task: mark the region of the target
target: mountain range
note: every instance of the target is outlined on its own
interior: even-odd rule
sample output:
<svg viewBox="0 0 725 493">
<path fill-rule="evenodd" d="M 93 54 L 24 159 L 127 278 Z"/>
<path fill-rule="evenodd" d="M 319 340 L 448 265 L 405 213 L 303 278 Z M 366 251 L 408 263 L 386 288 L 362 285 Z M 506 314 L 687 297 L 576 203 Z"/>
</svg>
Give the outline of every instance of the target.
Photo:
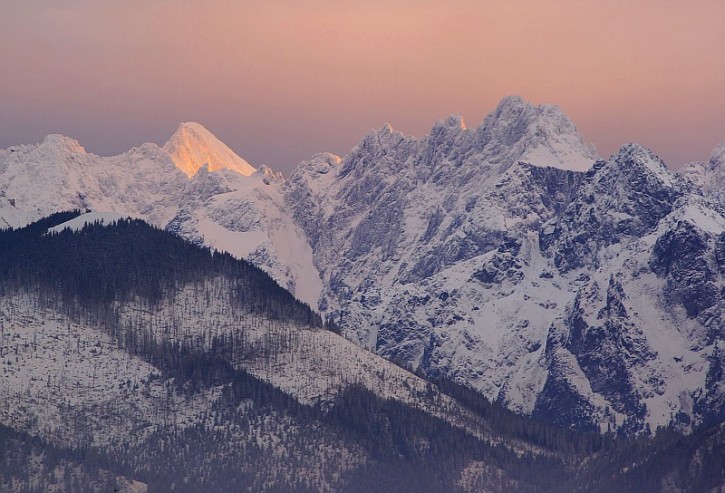
<svg viewBox="0 0 725 493">
<path fill-rule="evenodd" d="M 207 246 L 249 261 L 310 307 L 351 342 L 431 381 L 454 381 L 513 411 L 545 422 L 586 431 L 637 434 L 665 427 L 688 433 L 715 425 L 725 418 L 723 294 L 725 289 L 725 211 L 721 185 L 725 180 L 725 144 L 718 145 L 707 162 L 692 162 L 678 172 L 670 171 L 652 151 L 636 144 L 625 144 L 617 154 L 603 160 L 555 105 L 533 105 L 517 97 L 507 97 L 477 128 L 470 128 L 456 115 L 436 123 L 426 137 L 412 138 L 385 126 L 371 132 L 344 157 L 321 153 L 299 164 L 287 179 L 265 167 L 255 169 L 197 123 L 183 123 L 164 147 L 146 143 L 119 156 L 103 157 L 87 153 L 77 141 L 53 134 L 37 145 L 22 145 L 0 151 L 0 224 L 16 229 L 59 211 L 80 209 L 140 219 L 200 246 Z M 291 384 L 283 372 L 273 383 L 281 389 Z"/>
</svg>

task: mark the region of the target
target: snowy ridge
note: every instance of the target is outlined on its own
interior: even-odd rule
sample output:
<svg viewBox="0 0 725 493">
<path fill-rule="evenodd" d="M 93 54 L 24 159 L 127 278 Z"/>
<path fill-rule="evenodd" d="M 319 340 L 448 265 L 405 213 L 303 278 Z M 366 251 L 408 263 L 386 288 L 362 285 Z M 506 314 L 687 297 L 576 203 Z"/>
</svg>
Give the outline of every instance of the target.
<svg viewBox="0 0 725 493">
<path fill-rule="evenodd" d="M 27 218 L 26 223 L 60 210 L 87 209 L 110 211 L 143 217 L 157 224 L 168 220 L 174 215 L 176 207 L 174 195 L 184 188 L 185 176 L 176 169 L 168 154 L 153 144 L 145 144 L 119 156 L 102 157 L 87 153 L 74 140 L 58 136 L 49 136 L 38 146 L 22 146 L 8 154 L 0 168 L 5 168 L 0 177 L 0 187 L 13 208 L 24 212 Z"/>
</svg>

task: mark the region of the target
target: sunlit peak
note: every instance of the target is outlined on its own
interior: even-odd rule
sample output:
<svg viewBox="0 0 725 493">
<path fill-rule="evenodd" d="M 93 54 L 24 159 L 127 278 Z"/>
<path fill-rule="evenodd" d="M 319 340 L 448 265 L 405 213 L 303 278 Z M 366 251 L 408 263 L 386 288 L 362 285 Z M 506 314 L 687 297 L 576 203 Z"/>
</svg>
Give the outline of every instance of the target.
<svg viewBox="0 0 725 493">
<path fill-rule="evenodd" d="M 212 172 L 222 169 L 230 169 L 248 177 L 257 170 L 217 138 L 201 124 L 193 122 L 187 122 L 180 125 L 174 134 L 164 146 L 164 150 L 170 154 L 175 165 L 189 177 L 194 176 L 204 164 L 208 166 L 208 170 Z"/>
</svg>

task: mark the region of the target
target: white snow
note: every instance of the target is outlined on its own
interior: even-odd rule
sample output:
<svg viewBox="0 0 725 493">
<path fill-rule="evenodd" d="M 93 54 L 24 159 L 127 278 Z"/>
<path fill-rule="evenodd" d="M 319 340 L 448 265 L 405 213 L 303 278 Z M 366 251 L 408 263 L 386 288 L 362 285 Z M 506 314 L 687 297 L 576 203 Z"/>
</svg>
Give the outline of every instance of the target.
<svg viewBox="0 0 725 493">
<path fill-rule="evenodd" d="M 674 175 L 670 172 L 662 161 L 650 150 L 638 144 L 631 143 L 623 145 L 618 156 L 622 156 L 633 160 L 637 163 L 642 165 L 651 172 L 654 177 L 667 187 L 672 187 L 674 183 L 673 178 Z"/>
<path fill-rule="evenodd" d="M 487 156 L 498 160 L 502 156 L 510 163 L 522 161 L 538 166 L 547 166 L 576 171 L 586 171 L 599 158 L 593 145 L 585 143 L 579 131 L 558 106 L 549 104 L 534 105 L 517 96 L 510 96 L 503 99 L 492 113 L 488 115 L 480 128 L 475 131 L 493 141 L 485 149 Z"/>
<path fill-rule="evenodd" d="M 682 217 L 692 223 L 701 230 L 706 231 L 714 235 L 721 234 L 725 229 L 725 217 L 701 202 L 697 201 L 689 201 L 685 207 Z"/>
<path fill-rule="evenodd" d="M 689 163 L 678 173 L 689 180 L 705 194 L 721 204 L 725 204 L 725 141 L 717 145 L 713 150 L 707 162 L 701 162 L 697 161 Z"/>
<path fill-rule="evenodd" d="M 289 290 L 300 300 L 316 309 L 322 288 L 322 281 L 313 261 L 313 252 L 304 234 L 291 217 L 281 191 L 281 183 L 270 181 L 267 175 L 256 173 L 249 177 L 235 177 L 233 181 L 224 182 L 233 191 L 217 194 L 205 201 L 196 213 L 198 224 L 196 231 L 202 235 L 206 244 L 216 249 L 225 251 L 239 258 L 246 258 L 264 269 L 281 285 Z"/>
<path fill-rule="evenodd" d="M 48 233 L 57 233 L 63 230 L 68 229 L 72 231 L 78 231 L 90 224 L 112 225 L 119 220 L 124 219 L 129 219 L 131 216 L 112 212 L 88 212 L 80 215 L 68 221 L 48 229 Z"/>
<path fill-rule="evenodd" d="M 198 232 L 202 235 L 207 245 L 216 250 L 229 253 L 239 258 L 244 258 L 248 256 L 262 245 L 269 242 L 266 232 L 259 230 L 243 232 L 230 231 L 209 219 L 200 219 Z"/>
</svg>

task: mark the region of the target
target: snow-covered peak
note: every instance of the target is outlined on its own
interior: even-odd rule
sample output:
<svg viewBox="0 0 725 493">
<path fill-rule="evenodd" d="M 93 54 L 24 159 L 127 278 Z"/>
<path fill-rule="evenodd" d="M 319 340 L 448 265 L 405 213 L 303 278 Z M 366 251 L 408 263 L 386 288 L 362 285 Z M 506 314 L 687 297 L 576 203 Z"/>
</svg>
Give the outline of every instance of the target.
<svg viewBox="0 0 725 493">
<path fill-rule="evenodd" d="M 521 112 L 532 113 L 536 111 L 536 106 L 523 99 L 523 98 L 517 95 L 509 95 L 501 99 L 493 113 L 488 116 L 493 116 L 500 119 L 503 115 L 506 118 L 510 118 L 511 115 L 515 115 L 521 113 Z"/>
<path fill-rule="evenodd" d="M 440 120 L 435 123 L 434 128 L 441 127 L 454 129 L 462 131 L 467 129 L 466 124 L 462 116 L 453 114 L 444 120 Z"/>
<path fill-rule="evenodd" d="M 357 180 L 362 174 L 382 177 L 404 172 L 416 175 L 416 180 L 422 182 L 432 179 L 436 181 L 467 180 L 474 174 L 484 175 L 483 170 L 490 169 L 496 174 L 519 162 L 523 162 L 536 166 L 580 171 L 589 169 L 598 157 L 593 147 L 585 143 L 577 128 L 557 106 L 551 105 L 534 106 L 515 95 L 503 99 L 496 109 L 476 129 L 468 129 L 462 117 L 455 114 L 436 122 L 427 136 L 418 138 L 400 133 L 387 124 L 370 131 L 352 151 L 343 158 L 338 174 L 341 179 L 351 175 Z"/>
<path fill-rule="evenodd" d="M 384 146 L 394 144 L 398 141 L 408 138 L 409 140 L 414 138 L 407 136 L 401 132 L 394 129 L 390 123 L 386 123 L 378 128 L 371 130 L 364 138 L 360 145 L 364 148 Z"/>
<path fill-rule="evenodd" d="M 295 197 L 294 202 L 308 202 L 309 207 L 314 208 L 313 204 L 309 202 L 311 194 L 317 195 L 329 192 L 329 188 L 331 187 L 342 159 L 338 156 L 331 153 L 317 153 L 308 160 L 301 162 L 295 169 L 285 183 L 285 193 L 291 197 Z"/>
<path fill-rule="evenodd" d="M 437 145 L 443 144 L 442 140 L 454 141 L 461 135 L 467 133 L 467 129 L 464 119 L 459 115 L 451 115 L 444 120 L 439 120 L 435 123 L 430 132 L 429 141 Z"/>
<path fill-rule="evenodd" d="M 629 143 L 622 146 L 617 154 L 613 155 L 610 161 L 609 171 L 614 171 L 612 165 L 625 174 L 629 175 L 643 171 L 648 175 L 654 178 L 663 185 L 669 187 L 674 185 L 673 179 L 674 175 L 670 172 L 662 160 L 649 149 L 639 144 L 633 143 Z"/>
<path fill-rule="evenodd" d="M 293 173 L 311 173 L 323 175 L 328 173 L 339 165 L 342 159 L 341 157 L 331 153 L 317 153 L 308 160 L 301 163 Z"/>
<path fill-rule="evenodd" d="M 711 168 L 725 168 L 725 140 L 716 146 L 713 150 L 708 161 Z"/>
<path fill-rule="evenodd" d="M 414 137 L 406 135 L 392 128 L 390 124 L 386 123 L 381 127 L 370 131 L 363 139 L 348 155 L 343 158 L 340 170 L 340 176 L 344 177 L 352 173 L 356 177 L 366 174 L 382 172 L 386 173 L 398 171 L 400 166 L 409 158 L 413 157 L 418 151 L 419 140 Z"/>
<path fill-rule="evenodd" d="M 699 188 L 701 189 L 705 189 L 709 174 L 705 168 L 705 163 L 698 161 L 692 161 L 685 165 L 682 169 L 678 171 L 679 175 L 684 177 Z"/>
<path fill-rule="evenodd" d="M 709 233 L 714 236 L 722 234 L 725 230 L 725 217 L 711 206 L 702 196 L 694 195 L 690 195 L 669 221 L 673 223 L 677 221 L 686 221 L 692 224 L 699 229 Z"/>
<path fill-rule="evenodd" d="M 393 134 L 394 130 L 391 124 L 387 122 L 384 125 L 373 131 L 376 133 L 382 135 Z"/>
<path fill-rule="evenodd" d="M 257 173 L 263 177 L 265 183 L 268 184 L 272 182 L 279 183 L 284 183 L 284 175 L 280 172 L 276 172 L 266 165 L 261 165 L 257 172 Z"/>
<path fill-rule="evenodd" d="M 662 216 L 666 215 L 677 197 L 681 196 L 684 192 L 683 182 L 676 174 L 669 171 L 661 159 L 649 149 L 636 143 L 629 143 L 622 146 L 620 150 L 606 161 L 598 161 L 587 174 L 588 180 L 580 194 L 580 201 L 588 207 L 593 205 L 603 214 L 611 215 L 615 210 L 624 211 L 630 215 L 646 218 L 646 223 L 651 225 L 658 214 Z M 595 203 L 591 203 L 590 196 L 596 198 Z"/>
<path fill-rule="evenodd" d="M 177 167 L 190 177 L 194 175 L 204 164 L 208 165 L 209 172 L 227 168 L 246 176 L 256 173 L 256 169 L 239 156 L 199 123 L 188 122 L 181 124 L 163 148 L 170 154 Z"/>
<path fill-rule="evenodd" d="M 554 252 L 555 264 L 562 272 L 588 265 L 603 247 L 641 237 L 652 232 L 663 218 L 671 213 L 676 202 L 685 193 L 682 181 L 667 169 L 660 159 L 649 150 L 639 144 L 626 144 L 607 161 L 599 161 L 587 173 L 574 201 L 570 203 L 563 215 L 552 222 L 553 228 L 546 226 L 541 235 L 543 250 Z"/>
<path fill-rule="evenodd" d="M 501 101 L 495 110 L 486 117 L 483 123 L 476 131 L 478 141 L 483 144 L 485 153 L 492 162 L 511 163 L 518 161 L 523 161 L 539 166 L 547 166 L 565 169 L 583 171 L 588 169 L 599 157 L 592 145 L 585 143 L 582 136 L 576 127 L 558 106 L 546 104 L 536 106 L 517 96 L 508 96 Z"/>
<path fill-rule="evenodd" d="M 46 136 L 40 145 L 41 148 L 48 149 L 52 149 L 65 150 L 74 153 L 86 153 L 85 149 L 77 140 L 58 134 L 51 134 Z"/>
<path fill-rule="evenodd" d="M 698 187 L 704 194 L 713 196 L 718 201 L 725 202 L 725 196 L 723 195 L 725 188 L 725 140 L 714 148 L 707 162 L 697 161 L 688 164 L 678 173 Z"/>
</svg>

